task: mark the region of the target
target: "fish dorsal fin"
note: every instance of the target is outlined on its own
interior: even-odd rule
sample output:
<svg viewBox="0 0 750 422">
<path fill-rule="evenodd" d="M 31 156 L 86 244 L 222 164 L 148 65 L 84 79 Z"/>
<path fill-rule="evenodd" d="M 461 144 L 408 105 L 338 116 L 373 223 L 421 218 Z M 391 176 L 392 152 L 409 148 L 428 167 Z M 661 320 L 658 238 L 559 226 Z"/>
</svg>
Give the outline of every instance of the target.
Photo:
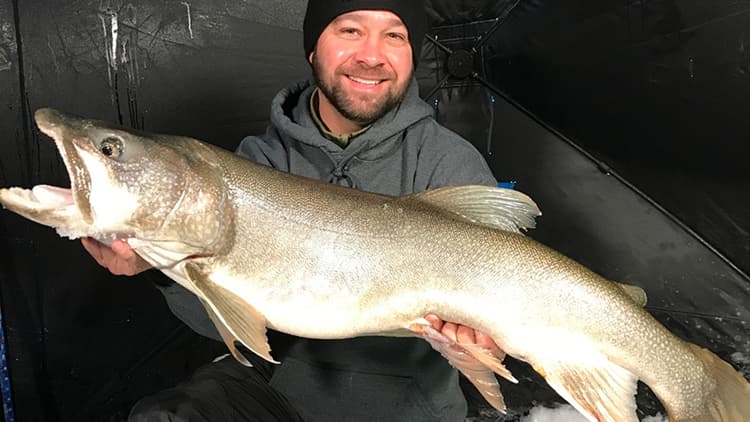
<svg viewBox="0 0 750 422">
<path fill-rule="evenodd" d="M 532 199 L 523 193 L 510 189 L 478 185 L 469 185 L 467 186 L 452 186 L 433 189 L 406 196 L 405 200 L 414 200 L 430 204 L 456 215 L 465 220 L 500 230 L 519 233 L 523 230 L 535 227 L 534 218 L 542 214 Z"/>
<path fill-rule="evenodd" d="M 541 374 L 552 388 L 592 422 L 638 422 L 635 398 L 637 390 L 637 377 L 629 371 L 612 362 L 604 355 L 598 352 L 581 354 L 579 350 L 574 359 L 565 359 L 565 351 L 557 351 L 564 355 L 541 363 L 535 362 L 531 365 Z M 571 349 L 570 353 L 577 353 Z"/>
<path fill-rule="evenodd" d="M 425 339 L 429 344 L 445 358 L 471 382 L 488 403 L 500 412 L 505 413 L 506 407 L 495 373 L 502 376 L 512 382 L 517 383 L 517 381 L 502 363 L 505 354 L 500 352 L 501 356 L 497 356 L 490 351 L 475 345 L 466 345 L 457 343 L 433 328 L 429 322 L 424 319 L 419 319 L 410 325 L 409 330 Z"/>
<path fill-rule="evenodd" d="M 266 318 L 252 306 L 240 297 L 227 289 L 211 281 L 200 268 L 198 264 L 190 263 L 185 265 L 185 271 L 188 277 L 192 282 L 207 309 L 209 315 L 214 322 L 223 339 L 234 356 L 243 364 L 250 363 L 245 359 L 240 358 L 241 354 L 236 349 L 234 345 L 235 340 L 240 342 L 251 351 L 269 362 L 279 363 L 272 358 L 266 334 Z"/>
</svg>

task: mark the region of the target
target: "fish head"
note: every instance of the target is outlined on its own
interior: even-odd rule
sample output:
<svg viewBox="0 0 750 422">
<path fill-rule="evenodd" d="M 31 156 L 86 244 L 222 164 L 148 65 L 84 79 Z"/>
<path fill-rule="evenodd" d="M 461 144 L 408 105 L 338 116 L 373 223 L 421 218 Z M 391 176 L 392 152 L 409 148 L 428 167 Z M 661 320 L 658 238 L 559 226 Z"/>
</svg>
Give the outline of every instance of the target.
<svg viewBox="0 0 750 422">
<path fill-rule="evenodd" d="M 189 138 L 149 134 L 67 114 L 51 109 L 40 109 L 35 114 L 35 121 L 40 130 L 54 140 L 69 173 L 70 189 L 41 185 L 30 190 L 15 188 L 0 190 L 0 201 L 5 207 L 34 221 L 56 228 L 61 235 L 72 238 L 88 236 L 107 242 L 117 239 L 170 243 L 170 249 L 188 254 L 210 254 L 220 247 L 229 221 L 229 203 L 219 167 L 210 147 Z"/>
</svg>

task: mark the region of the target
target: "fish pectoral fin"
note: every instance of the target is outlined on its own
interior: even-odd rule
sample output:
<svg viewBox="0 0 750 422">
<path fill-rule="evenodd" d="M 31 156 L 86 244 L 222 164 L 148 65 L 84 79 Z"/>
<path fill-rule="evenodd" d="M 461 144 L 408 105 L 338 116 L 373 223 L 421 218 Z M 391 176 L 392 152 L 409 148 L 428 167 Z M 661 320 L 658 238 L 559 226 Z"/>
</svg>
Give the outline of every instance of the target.
<svg viewBox="0 0 750 422">
<path fill-rule="evenodd" d="M 219 332 L 223 340 L 227 346 L 230 352 L 235 359 L 245 366 L 251 367 L 252 365 L 242 353 L 236 348 L 235 341 L 238 340 L 215 313 L 209 303 L 202 299 L 201 300 L 207 313 Z"/>
<path fill-rule="evenodd" d="M 185 270 L 188 277 L 193 283 L 217 328 L 232 354 L 243 364 L 250 364 L 246 359 L 241 359 L 237 356 L 243 356 L 235 349 L 234 342 L 236 339 L 251 351 L 269 362 L 278 363 L 271 355 L 266 333 L 266 318 L 252 306 L 240 297 L 227 289 L 214 283 L 200 270 L 199 265 L 191 263 L 185 265 Z"/>
<path fill-rule="evenodd" d="M 533 368 L 541 374 L 552 388 L 592 422 L 637 422 L 635 395 L 637 391 L 637 377 L 629 371 L 610 361 L 601 353 L 592 353 L 585 356 L 579 356 L 571 361 L 566 359 L 558 359 L 552 362 L 532 363 Z"/>
<path fill-rule="evenodd" d="M 502 413 L 506 413 L 506 406 L 498 383 L 493 370 L 500 368 L 499 374 L 513 381 L 517 382 L 502 364 L 501 359 L 493 355 L 489 350 L 473 345 L 462 345 L 455 342 L 435 329 L 425 320 L 421 320 L 410 325 L 410 330 L 424 339 L 470 381 L 490 405 Z"/>
<path fill-rule="evenodd" d="M 470 185 L 468 186 L 452 186 L 433 189 L 421 192 L 397 199 L 397 201 L 417 201 L 438 207 L 462 219 L 496 229 L 518 233 L 525 229 L 535 227 L 535 218 L 542 214 L 533 199 L 520 192 L 510 189 L 479 185 Z"/>
</svg>

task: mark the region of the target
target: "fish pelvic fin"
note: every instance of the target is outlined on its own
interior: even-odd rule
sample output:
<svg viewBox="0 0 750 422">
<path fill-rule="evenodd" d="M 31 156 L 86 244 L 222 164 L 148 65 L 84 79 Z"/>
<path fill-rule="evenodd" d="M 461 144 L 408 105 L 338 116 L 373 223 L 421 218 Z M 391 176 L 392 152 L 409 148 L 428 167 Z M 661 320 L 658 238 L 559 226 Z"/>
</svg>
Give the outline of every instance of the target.
<svg viewBox="0 0 750 422">
<path fill-rule="evenodd" d="M 631 372 L 610 361 L 603 354 L 595 353 L 580 356 L 572 361 L 565 359 L 553 360 L 531 363 L 535 370 L 542 375 L 551 387 L 589 420 L 593 422 L 638 422 L 635 399 L 638 378 Z"/>
<path fill-rule="evenodd" d="M 669 403 L 664 403 L 671 422 L 723 422 L 746 421 L 750 420 L 750 383 L 737 371 L 729 364 L 708 350 L 694 344 L 687 344 L 693 353 L 701 362 L 710 380 L 704 384 L 706 393 L 700 407 L 698 415 L 692 414 L 687 414 Z"/>
<path fill-rule="evenodd" d="M 502 413 L 506 413 L 506 406 L 495 375 L 496 373 L 514 382 L 518 382 L 505 367 L 502 363 L 505 354 L 500 352 L 501 356 L 497 356 L 490 351 L 475 345 L 465 345 L 457 343 L 433 328 L 427 320 L 420 320 L 410 325 L 410 330 L 423 338 L 469 380 L 490 405 Z"/>
<path fill-rule="evenodd" d="M 237 360 L 244 365 L 249 366 L 249 363 L 236 348 L 234 344 L 235 339 L 240 342 L 251 351 L 269 362 L 278 363 L 271 355 L 266 333 L 266 318 L 251 305 L 237 295 L 227 289 L 212 282 L 200 268 L 198 264 L 190 263 L 185 265 L 185 272 L 194 285 L 203 301 L 204 305 L 230 351 Z"/>
<path fill-rule="evenodd" d="M 524 230 L 535 227 L 535 217 L 542 215 L 535 202 L 529 197 L 521 192 L 510 189 L 479 185 L 469 185 L 467 186 L 452 186 L 433 189 L 410 195 L 401 199 L 407 201 L 418 201 L 435 206 L 470 222 L 505 231 L 520 233 Z"/>
</svg>

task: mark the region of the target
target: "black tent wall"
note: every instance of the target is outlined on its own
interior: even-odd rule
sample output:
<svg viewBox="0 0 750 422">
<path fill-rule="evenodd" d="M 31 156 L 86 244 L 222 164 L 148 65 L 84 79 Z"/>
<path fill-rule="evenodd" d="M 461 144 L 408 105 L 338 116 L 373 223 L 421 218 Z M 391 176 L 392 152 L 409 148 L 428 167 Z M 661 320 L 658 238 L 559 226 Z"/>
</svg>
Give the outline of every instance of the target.
<svg viewBox="0 0 750 422">
<path fill-rule="evenodd" d="M 428 40 L 418 72 L 421 89 L 440 121 L 467 137 L 486 157 L 499 180 L 514 180 L 541 205 L 544 213 L 531 235 L 613 279 L 643 286 L 650 295 L 649 310 L 679 336 L 713 349 L 747 375 L 750 352 L 750 285 L 747 279 L 750 223 L 745 169 L 747 120 L 742 118 L 750 93 L 744 49 L 748 16 L 736 2 L 669 2 L 578 1 L 564 6 L 536 1 L 482 2 L 431 1 L 429 10 L 435 27 L 429 35 L 446 47 L 470 52 L 469 75 L 450 75 L 447 52 Z M 146 130 L 192 136 L 231 149 L 244 135 L 263 131 L 271 98 L 285 83 L 308 76 L 299 29 L 305 1 L 102 1 L 0 0 L 0 186 L 67 185 L 65 170 L 51 142 L 36 131 L 30 118 L 34 110 L 45 105 Z M 94 263 L 78 244 L 7 212 L 0 212 L 0 293 L 17 420 L 121 420 L 134 399 L 175 382 L 199 364 L 222 352 L 222 346 L 193 334 L 171 315 L 149 277 L 113 277 Z M 514 416 L 523 412 L 533 400 L 559 400 L 529 368 L 519 364 L 512 367 L 524 375 L 522 385 L 502 385 Z M 659 408 L 645 393 L 638 399 L 646 412 Z"/>
</svg>

